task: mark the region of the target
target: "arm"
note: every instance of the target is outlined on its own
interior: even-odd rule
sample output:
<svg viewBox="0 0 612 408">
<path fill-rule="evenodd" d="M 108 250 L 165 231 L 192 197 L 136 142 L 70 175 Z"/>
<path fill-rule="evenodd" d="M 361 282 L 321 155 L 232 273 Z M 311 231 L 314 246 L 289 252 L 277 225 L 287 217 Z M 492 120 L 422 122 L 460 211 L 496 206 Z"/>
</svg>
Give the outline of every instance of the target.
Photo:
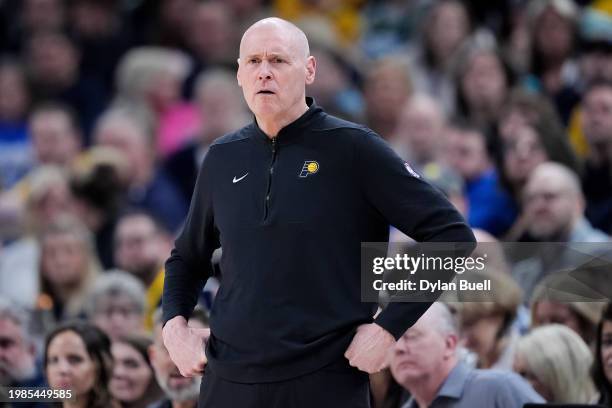
<svg viewBox="0 0 612 408">
<path fill-rule="evenodd" d="M 461 215 L 448 201 L 443 194 L 426 182 L 417 174 L 407 169 L 405 162 L 376 134 L 370 132 L 361 136 L 357 145 L 356 157 L 359 167 L 368 170 L 363 173 L 362 189 L 366 198 L 381 215 L 392 225 L 419 242 L 464 242 L 471 243 L 466 246 L 465 251 L 470 252 L 474 247 L 475 237 Z M 397 339 L 428 309 L 431 303 L 403 302 L 391 302 L 374 321 Z"/>
<path fill-rule="evenodd" d="M 198 296 L 212 271 L 211 255 L 214 250 L 219 247 L 219 237 L 214 222 L 212 199 L 212 182 L 211 155 L 209 151 L 200 169 L 189 212 L 183 230 L 175 242 L 175 246 L 165 266 L 164 290 L 162 297 L 163 320 L 164 324 L 163 331 L 164 342 L 172 359 L 184 376 L 200 374 L 206 363 L 203 345 L 209 334 L 209 330 L 189 328 L 186 323 L 197 302 Z"/>
</svg>

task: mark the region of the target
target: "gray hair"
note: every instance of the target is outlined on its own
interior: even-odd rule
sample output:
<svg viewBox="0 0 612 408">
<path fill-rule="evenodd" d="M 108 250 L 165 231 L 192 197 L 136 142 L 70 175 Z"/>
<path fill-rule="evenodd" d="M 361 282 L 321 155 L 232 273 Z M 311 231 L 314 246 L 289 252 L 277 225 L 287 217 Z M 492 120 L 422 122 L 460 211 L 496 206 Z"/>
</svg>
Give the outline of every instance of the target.
<svg viewBox="0 0 612 408">
<path fill-rule="evenodd" d="M 434 302 L 431 306 L 426 313 L 434 313 L 435 315 L 434 322 L 435 320 L 436 325 L 435 329 L 440 333 L 444 335 L 452 335 L 459 336 L 459 331 L 457 321 L 454 315 L 449 307 L 445 303 L 439 302 Z"/>
<path fill-rule="evenodd" d="M 13 321 L 18 326 L 21 328 L 23 337 L 26 342 L 34 343 L 34 339 L 31 330 L 31 325 L 32 323 L 30 314 L 23 308 L 4 297 L 0 297 L 0 319 L 5 319 Z"/>
<path fill-rule="evenodd" d="M 97 310 L 100 299 L 107 297 L 114 297 L 124 295 L 130 299 L 136 307 L 139 313 L 144 313 L 146 306 L 145 300 L 146 296 L 146 291 L 142 282 L 129 273 L 116 269 L 108 271 L 101 275 L 94 281 L 86 308 L 87 316 L 93 316 Z"/>
</svg>

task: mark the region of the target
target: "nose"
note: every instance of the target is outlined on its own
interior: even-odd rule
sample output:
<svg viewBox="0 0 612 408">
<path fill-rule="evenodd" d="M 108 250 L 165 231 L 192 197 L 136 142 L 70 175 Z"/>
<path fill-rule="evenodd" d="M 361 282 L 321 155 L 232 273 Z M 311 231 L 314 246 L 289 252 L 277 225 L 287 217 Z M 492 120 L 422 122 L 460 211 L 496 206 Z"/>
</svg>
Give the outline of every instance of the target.
<svg viewBox="0 0 612 408">
<path fill-rule="evenodd" d="M 258 79 L 261 80 L 268 80 L 272 79 L 272 73 L 270 65 L 270 64 L 265 60 L 261 62 L 259 71 L 258 75 Z"/>
</svg>

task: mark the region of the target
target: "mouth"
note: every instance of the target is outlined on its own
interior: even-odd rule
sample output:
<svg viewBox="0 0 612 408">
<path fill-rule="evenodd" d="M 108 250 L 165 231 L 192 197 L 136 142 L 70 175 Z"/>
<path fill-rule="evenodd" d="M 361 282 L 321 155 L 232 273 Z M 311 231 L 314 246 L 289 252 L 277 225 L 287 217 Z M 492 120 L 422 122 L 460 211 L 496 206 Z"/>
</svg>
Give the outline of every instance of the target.
<svg viewBox="0 0 612 408">
<path fill-rule="evenodd" d="M 273 91 L 267 90 L 261 90 L 257 92 L 257 95 L 274 95 L 275 93 Z"/>
</svg>

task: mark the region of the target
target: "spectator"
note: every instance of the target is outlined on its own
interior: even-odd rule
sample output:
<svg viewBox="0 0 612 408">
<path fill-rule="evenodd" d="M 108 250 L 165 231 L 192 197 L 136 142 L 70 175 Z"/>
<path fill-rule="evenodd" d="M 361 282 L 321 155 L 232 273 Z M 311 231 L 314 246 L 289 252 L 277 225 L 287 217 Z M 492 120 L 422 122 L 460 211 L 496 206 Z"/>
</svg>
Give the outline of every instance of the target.
<svg viewBox="0 0 612 408">
<path fill-rule="evenodd" d="M 576 173 L 580 172 L 579 163 L 564 134 L 557 133 L 558 127 L 546 117 L 540 115 L 533 123 L 529 122 L 519 125 L 513 126 L 502 141 L 502 151 L 498 168 L 501 173 L 503 183 L 517 202 L 521 202 L 523 195 L 523 188 L 531 174 L 538 165 L 546 161 L 552 161 L 560 163 L 568 167 Z M 522 231 L 512 232 L 513 236 L 509 239 L 516 239 Z"/>
<path fill-rule="evenodd" d="M 30 315 L 22 308 L 5 298 L 0 297 L 0 385 L 11 387 L 44 387 L 45 383 L 41 368 L 37 362 L 37 347 L 36 340 L 31 332 Z"/>
<path fill-rule="evenodd" d="M 58 32 L 38 32 L 32 36 L 28 43 L 26 57 L 29 67 L 36 101 L 52 100 L 62 102 L 68 105 L 77 112 L 81 128 L 84 132 L 87 142 L 96 119 L 104 109 L 108 101 L 108 95 L 103 85 L 97 78 L 81 75 L 79 71 L 79 51 L 74 43 L 65 35 Z"/>
<path fill-rule="evenodd" d="M 457 122 L 447 128 L 445 140 L 447 162 L 465 181 L 464 193 L 468 203 L 468 209 L 467 219 L 471 227 L 482 229 L 498 237 L 502 235 L 512 226 L 517 214 L 517 208 L 511 197 L 503 188 L 499 179 L 498 173 L 488 152 L 486 138 L 482 131 L 475 127 Z"/>
<path fill-rule="evenodd" d="M 566 278 L 557 274 L 541 281 L 534 291 L 532 296 L 530 305 L 531 313 L 531 327 L 538 327 L 551 324 L 559 324 L 564 325 L 575 331 L 584 341 L 588 346 L 594 346 L 596 342 L 596 336 L 597 326 L 605 303 L 594 301 L 569 301 L 565 300 L 561 297 L 554 296 L 556 286 Z M 580 270 L 576 269 L 574 275 L 577 277 Z"/>
<path fill-rule="evenodd" d="M 528 80 L 528 85 L 551 97 L 564 123 L 568 123 L 570 114 L 573 107 L 579 100 L 579 96 L 575 88 L 578 83 L 578 68 L 574 59 L 574 52 L 577 35 L 577 20 L 579 11 L 575 3 L 570 0 L 534 0 L 529 3 L 528 12 L 532 48 L 530 66 L 531 76 Z"/>
<path fill-rule="evenodd" d="M 40 294 L 37 304 L 45 328 L 69 318 L 74 318 L 82 315 L 87 294 L 100 269 L 98 260 L 96 256 L 92 236 L 86 226 L 76 219 L 70 216 L 60 217 L 41 232 L 40 241 L 41 254 L 40 259 Z"/>
<path fill-rule="evenodd" d="M 120 404 L 122 408 L 145 408 L 151 403 L 161 398 L 162 393 L 156 381 L 154 371 L 150 361 L 148 351 L 152 344 L 152 340 L 148 337 L 136 335 L 132 335 L 115 340 L 112 344 L 111 349 L 114 362 L 113 373 L 109 386 L 111 394 Z"/>
<path fill-rule="evenodd" d="M 433 3 L 427 15 L 422 21 L 422 40 L 421 47 L 417 48 L 412 55 L 414 84 L 418 91 L 427 93 L 437 100 L 441 105 L 445 113 L 450 117 L 455 113 L 455 87 L 451 73 L 452 66 L 458 51 L 472 30 L 471 20 L 467 9 L 463 2 L 455 0 L 446 0 Z"/>
<path fill-rule="evenodd" d="M 24 0 L 17 3 L 9 12 L 12 18 L 7 19 L 7 37 L 6 41 L 7 49 L 16 53 L 23 51 L 24 42 L 32 35 L 37 32 L 44 31 L 57 31 L 61 30 L 65 27 L 66 19 L 66 8 L 64 2 L 60 0 Z"/>
<path fill-rule="evenodd" d="M 525 188 L 522 219 L 528 239 L 543 242 L 579 243 L 608 242 L 610 238 L 602 232 L 593 228 L 584 217 L 584 199 L 581 192 L 579 179 L 572 171 L 560 164 L 548 162 L 540 165 L 533 171 Z M 535 286 L 546 274 L 551 273 L 560 269 L 579 265 L 576 255 L 565 249 L 563 245 L 540 246 L 537 256 L 516 263 L 513 273 L 529 299 Z"/>
<path fill-rule="evenodd" d="M 514 363 L 514 370 L 530 382 L 534 388 L 547 402 L 587 404 L 593 401 L 596 394 L 595 388 L 589 374 L 589 370 L 593 359 L 590 349 L 574 331 L 563 325 L 555 324 L 537 328 L 519 340 Z"/>
<path fill-rule="evenodd" d="M 125 193 L 128 183 L 128 162 L 122 152 L 114 148 L 98 146 L 90 149 L 78 157 L 73 166 L 71 175 L 70 186 L 76 202 L 75 214 L 85 223 L 95 236 L 96 250 L 103 268 L 108 269 L 114 266 L 113 255 L 112 238 L 118 214 L 125 205 Z"/>
<path fill-rule="evenodd" d="M 154 315 L 154 340 L 153 344 L 149 349 L 149 354 L 158 384 L 165 393 L 165 398 L 150 406 L 149 408 L 170 408 L 174 407 L 189 408 L 196 408 L 200 392 L 201 376 L 189 377 L 183 377 L 169 355 L 162 338 L 162 318 L 161 309 L 157 309 Z M 201 310 L 197 309 L 189 320 L 188 325 L 192 328 L 208 328 L 208 323 Z"/>
<path fill-rule="evenodd" d="M 181 101 L 181 90 L 190 68 L 190 62 L 186 55 L 176 50 L 158 47 L 139 47 L 130 50 L 120 61 L 116 74 L 116 85 L 117 93 L 114 103 L 116 107 L 127 109 L 141 109 L 151 121 L 150 125 L 153 129 L 147 131 L 147 137 L 151 138 L 153 159 L 157 153 L 161 157 L 165 157 L 179 148 L 192 137 L 200 125 L 201 120 L 196 107 L 192 104 Z"/>
<path fill-rule="evenodd" d="M 374 63 L 367 72 L 364 84 L 365 115 L 368 127 L 386 139 L 390 139 L 398 124 L 402 108 L 408 100 L 412 92 L 411 72 L 407 62 L 399 56 L 382 58 Z"/>
<path fill-rule="evenodd" d="M 499 52 L 492 43 L 494 40 L 483 34 L 466 44 L 458 58 L 456 72 L 457 90 L 456 113 L 473 125 L 484 130 L 491 130 L 498 121 L 503 106 L 513 82 L 513 75 L 510 69 L 502 58 Z"/>
<path fill-rule="evenodd" d="M 32 164 L 31 144 L 29 138 L 26 122 L 27 112 L 29 108 L 30 98 L 29 91 L 23 67 L 16 62 L 8 60 L 0 60 L 0 193 L 12 187 L 29 169 Z"/>
<path fill-rule="evenodd" d="M 152 316 L 155 309 L 160 305 L 164 282 L 164 263 L 172 247 L 172 238 L 166 231 L 152 216 L 142 212 L 133 212 L 125 215 L 118 221 L 115 233 L 115 261 L 118 267 L 128 272 L 140 280 L 146 289 L 145 326 L 149 331 L 153 326 Z"/>
<path fill-rule="evenodd" d="M 324 107 L 329 114 L 336 115 L 348 120 L 355 120 L 359 119 L 363 116 L 364 106 L 363 96 L 356 86 L 356 83 L 360 78 L 359 74 L 349 61 L 342 55 L 340 50 L 333 48 L 328 45 L 321 45 L 311 48 L 311 54 L 316 58 L 317 64 L 317 80 L 307 86 L 308 92 L 316 101 L 319 105 Z"/>
<path fill-rule="evenodd" d="M 582 104 L 582 128 L 588 144 L 588 154 L 585 165 L 585 172 L 583 178 L 583 187 L 587 202 L 587 216 L 594 226 L 608 232 L 612 232 L 612 107 L 612 82 L 596 82 L 585 92 Z"/>
<path fill-rule="evenodd" d="M 612 365 L 611 361 L 612 345 L 612 304 L 608 303 L 604 309 L 599 323 L 597 328 L 595 353 L 592 371 L 594 381 L 599 393 L 599 398 L 598 403 L 608 407 L 612 407 Z"/>
<path fill-rule="evenodd" d="M 458 344 L 458 331 L 448 308 L 440 303 L 434 303 L 430 308 L 397 342 L 390 351 L 390 363 L 391 371 L 396 381 L 411 392 L 412 398 L 401 408 L 448 407 L 472 407 L 476 406 L 497 407 L 521 407 L 528 402 L 542 402 L 541 397 L 523 380 L 513 373 L 490 370 L 476 370 L 459 361 L 457 350 Z"/>
<path fill-rule="evenodd" d="M 37 164 L 47 164 L 56 165 L 68 169 L 73 161 L 79 153 L 82 147 L 82 137 L 77 119 L 72 109 L 67 106 L 61 104 L 47 103 L 34 108 L 29 117 L 29 126 L 33 145 L 34 153 Z"/>
<path fill-rule="evenodd" d="M 140 281 L 128 273 L 118 270 L 111 270 L 97 277 L 92 286 L 86 306 L 86 314 L 91 321 L 102 330 L 113 340 L 139 333 L 144 330 L 146 293 L 144 287 Z"/>
<path fill-rule="evenodd" d="M 114 0 L 74 0 L 69 3 L 68 10 L 71 29 L 70 33 L 81 50 L 80 61 L 80 70 L 85 76 L 98 78 L 104 85 L 106 89 L 112 89 L 115 71 L 120 59 L 136 42 L 135 35 L 132 29 L 125 22 L 121 12 L 121 2 Z"/>
<path fill-rule="evenodd" d="M 35 307 L 40 288 L 39 275 L 40 248 L 38 240 L 40 234 L 61 216 L 74 210 L 74 200 L 71 194 L 68 180 L 65 172 L 54 166 L 42 166 L 35 169 L 11 191 L 12 197 L 2 197 L 11 201 L 13 218 L 2 220 L 2 234 L 4 238 L 15 238 L 12 242 L 3 249 L 0 258 L 0 296 L 4 296 L 16 303 L 28 308 Z"/>
<path fill-rule="evenodd" d="M 522 300 L 522 293 L 516 282 L 507 274 L 491 269 L 480 272 L 474 271 L 470 272 L 469 279 L 476 281 L 490 280 L 492 292 L 484 291 L 476 291 L 461 297 L 463 301 L 457 304 L 459 330 L 463 345 L 475 354 L 477 368 L 511 370 L 516 346 L 519 336 L 518 328 L 514 325 L 518 310 Z"/>
<path fill-rule="evenodd" d="M 70 389 L 74 395 L 74 400 L 64 400 L 62 404 L 64 408 L 72 407 L 85 408 L 119 408 L 119 404 L 113 399 L 108 388 L 112 373 L 113 362 L 111 352 L 111 343 L 107 336 L 100 330 L 94 326 L 82 321 L 76 321 L 60 325 L 50 332 L 46 339 L 45 348 L 44 367 L 49 386 L 54 389 Z"/>
<path fill-rule="evenodd" d="M 112 147 L 124 153 L 127 160 L 127 203 L 131 206 L 145 210 L 161 220 L 165 228 L 173 232 L 177 230 L 187 213 L 187 205 L 180 193 L 165 172 L 156 165 L 153 137 L 144 118 L 138 116 L 136 111 L 124 109 L 114 109 L 105 113 L 96 125 L 95 134 L 96 145 Z"/>
<path fill-rule="evenodd" d="M 204 156 L 213 140 L 248 123 L 249 118 L 240 89 L 237 85 L 235 75 L 229 71 L 218 69 L 209 69 L 198 77 L 196 84 L 196 101 L 202 117 L 203 122 L 201 128 L 195 135 L 194 139 L 177 151 L 169 156 L 165 163 L 165 170 L 179 188 L 186 202 L 190 201 L 195 185 L 197 174 Z"/>
<path fill-rule="evenodd" d="M 184 85 L 185 96 L 190 100 L 193 95 L 197 77 L 208 69 L 216 67 L 223 69 L 234 69 L 235 57 L 229 50 L 237 49 L 239 40 L 232 19 L 231 10 L 226 2 L 203 2 L 196 4 L 189 16 L 189 23 L 186 30 L 186 42 L 192 58 L 191 69 Z"/>
<path fill-rule="evenodd" d="M 444 131 L 446 120 L 444 114 L 436 101 L 423 94 L 412 95 L 402 109 L 392 138 L 399 155 L 407 161 L 420 173 L 427 164 L 441 161 L 442 149 L 444 142 Z"/>
</svg>

